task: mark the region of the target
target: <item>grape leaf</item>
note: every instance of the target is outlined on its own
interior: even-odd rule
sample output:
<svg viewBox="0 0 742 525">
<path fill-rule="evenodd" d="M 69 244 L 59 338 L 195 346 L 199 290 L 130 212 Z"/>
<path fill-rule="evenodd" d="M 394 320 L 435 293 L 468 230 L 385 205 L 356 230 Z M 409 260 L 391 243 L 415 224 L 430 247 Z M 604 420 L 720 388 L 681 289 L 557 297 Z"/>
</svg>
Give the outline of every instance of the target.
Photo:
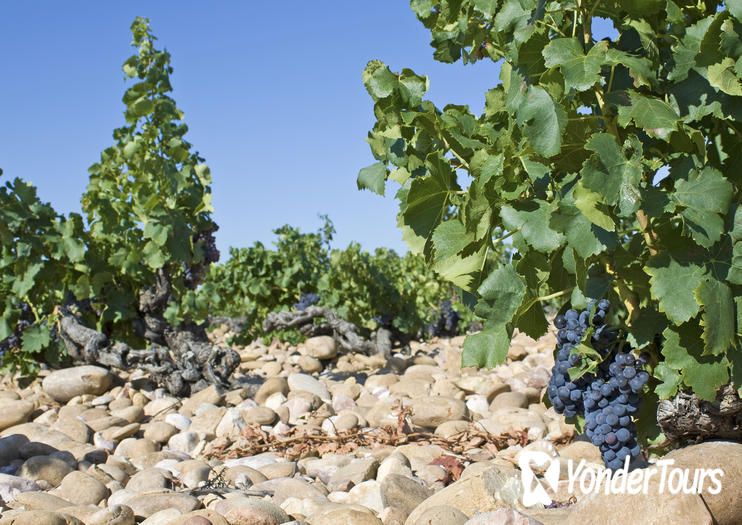
<svg viewBox="0 0 742 525">
<path fill-rule="evenodd" d="M 563 242 L 564 236 L 549 226 L 552 210 L 550 204 L 544 201 L 537 201 L 527 209 L 516 209 L 510 206 L 501 207 L 500 213 L 506 228 L 512 231 L 518 229 L 527 243 L 538 251 L 549 252 L 556 250 Z"/>
<path fill-rule="evenodd" d="M 494 325 L 485 327 L 483 331 L 469 336 L 464 340 L 462 355 L 462 367 L 469 367 L 473 366 L 480 367 L 492 368 L 504 362 L 507 356 L 510 345 L 510 337 L 504 325 Z"/>
<path fill-rule="evenodd" d="M 574 189 L 574 204 L 580 210 L 584 216 L 594 224 L 609 232 L 615 231 L 615 225 L 612 218 L 598 207 L 601 200 L 599 194 L 588 189 L 579 182 Z"/>
<path fill-rule="evenodd" d="M 630 105 L 619 107 L 619 125 L 626 126 L 632 121 L 639 127 L 642 128 L 651 135 L 662 138 L 666 138 L 676 128 L 680 118 L 672 107 L 661 99 L 644 96 L 633 91 L 629 93 L 630 101 Z"/>
<path fill-rule="evenodd" d="M 517 311 L 523 300 L 526 290 L 525 284 L 512 265 L 504 265 L 491 272 L 480 286 L 478 292 L 481 298 L 478 302 L 475 310 L 477 314 L 495 324 L 504 324 L 510 321 Z"/>
<path fill-rule="evenodd" d="M 679 372 L 675 369 L 671 368 L 666 362 L 661 362 L 654 368 L 654 376 L 663 382 L 655 386 L 655 391 L 658 396 L 663 399 L 673 398 L 682 384 L 682 379 Z"/>
<path fill-rule="evenodd" d="M 385 183 L 387 174 L 386 165 L 382 162 L 378 162 L 360 170 L 358 174 L 357 183 L 358 189 L 367 189 L 384 197 L 385 187 Z"/>
<path fill-rule="evenodd" d="M 677 324 L 686 322 L 698 313 L 700 306 L 695 297 L 695 290 L 703 279 L 704 269 L 692 263 L 682 264 L 668 254 L 664 253 L 651 258 L 644 271 L 650 275 L 651 291 L 652 297 L 659 301 L 659 311 L 666 313 L 667 317 Z"/>
<path fill-rule="evenodd" d="M 542 54 L 545 60 L 546 67 L 560 67 L 565 80 L 565 91 L 572 89 L 578 91 L 585 91 L 598 82 L 600 70 L 605 58 L 607 47 L 607 42 L 601 41 L 595 44 L 586 55 L 581 42 L 576 38 L 556 38 L 543 48 Z"/>
<path fill-rule="evenodd" d="M 32 325 L 24 328 L 22 335 L 22 348 L 24 352 L 31 353 L 36 353 L 48 346 L 51 341 L 49 329 L 40 325 Z"/>
<path fill-rule="evenodd" d="M 682 216 L 686 219 L 688 227 L 692 230 L 694 240 L 702 246 L 709 247 L 719 240 L 724 230 L 724 223 L 722 215 L 726 213 L 734 192 L 732 184 L 722 176 L 719 171 L 711 167 L 705 167 L 700 173 L 692 172 L 688 175 L 688 180 L 678 180 L 675 184 L 675 191 L 671 197 L 674 202 L 684 208 L 681 212 Z"/>
<path fill-rule="evenodd" d="M 735 333 L 735 325 L 734 304 L 730 288 L 726 284 L 716 279 L 710 278 L 701 282 L 695 292 L 696 299 L 703 307 L 701 324 L 703 328 L 703 339 L 705 343 L 704 354 L 718 355 L 727 352 L 732 345 Z"/>
<path fill-rule="evenodd" d="M 714 64 L 708 67 L 707 77 L 710 84 L 728 95 L 737 96 L 742 96 L 742 83 L 734 70 L 736 64 L 734 58 L 726 57 L 720 63 Z"/>
<path fill-rule="evenodd" d="M 586 143 L 585 148 L 596 153 L 585 162 L 581 174 L 582 185 L 594 192 L 599 193 L 604 197 L 603 201 L 608 204 L 615 205 L 621 200 L 621 215 L 630 216 L 638 209 L 640 196 L 638 187 L 642 177 L 641 151 L 637 151 L 631 158 L 627 159 L 623 149 L 616 142 L 612 135 L 605 133 L 596 133 Z"/>
<path fill-rule="evenodd" d="M 715 398 L 717 388 L 729 380 L 728 366 L 727 361 L 708 356 L 702 356 L 704 348 L 698 323 L 689 322 L 677 327 L 668 327 L 663 333 L 665 340 L 662 350 L 666 362 L 669 367 L 681 373 L 683 383 L 702 399 L 710 401 Z"/>
<path fill-rule="evenodd" d="M 550 157 L 560 153 L 562 142 L 561 136 L 566 126 L 567 120 L 566 114 L 561 105 L 557 105 L 548 93 L 542 88 L 533 86 L 528 89 L 526 97 L 520 105 L 517 112 L 517 123 L 522 126 L 535 151 L 543 156 Z"/>
</svg>

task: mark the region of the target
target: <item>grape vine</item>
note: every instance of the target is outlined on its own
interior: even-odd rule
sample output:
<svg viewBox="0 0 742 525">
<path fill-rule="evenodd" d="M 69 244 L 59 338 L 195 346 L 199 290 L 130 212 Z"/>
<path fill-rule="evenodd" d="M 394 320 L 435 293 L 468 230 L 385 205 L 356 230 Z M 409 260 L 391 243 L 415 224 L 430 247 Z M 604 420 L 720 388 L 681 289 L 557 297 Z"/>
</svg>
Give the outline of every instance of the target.
<svg viewBox="0 0 742 525">
<path fill-rule="evenodd" d="M 614 306 L 614 323 L 635 350 L 647 355 L 648 387 L 638 415 L 639 440 L 664 440 L 653 416 L 661 400 L 689 394 L 711 401 L 729 384 L 742 393 L 742 139 L 742 4 L 737 0 L 623 2 L 600 0 L 542 2 L 538 0 L 411 0 L 411 9 L 431 34 L 434 59 L 443 62 L 490 62 L 501 82 L 485 93 L 484 113 L 475 116 L 467 106 L 450 104 L 440 108 L 425 98 L 430 80 L 406 68 L 397 73 L 378 60 L 367 63 L 362 80 L 374 103 L 376 121 L 367 141 L 377 162 L 359 171 L 357 186 L 383 195 L 388 178 L 399 184 L 399 225 L 411 251 L 422 254 L 433 268 L 476 298 L 476 314 L 485 319 L 483 331 L 466 339 L 463 366 L 492 366 L 503 361 L 515 329 L 537 338 L 548 330 L 543 304 L 585 309 L 589 298 L 608 299 Z M 580 398 L 569 396 L 564 413 L 580 417 Z M 601 25 L 614 27 L 619 37 L 596 37 L 592 31 Z M 511 261 L 491 256 L 511 242 Z M 671 420 L 671 401 L 662 419 Z M 672 435 L 685 434 L 676 426 Z"/>
</svg>

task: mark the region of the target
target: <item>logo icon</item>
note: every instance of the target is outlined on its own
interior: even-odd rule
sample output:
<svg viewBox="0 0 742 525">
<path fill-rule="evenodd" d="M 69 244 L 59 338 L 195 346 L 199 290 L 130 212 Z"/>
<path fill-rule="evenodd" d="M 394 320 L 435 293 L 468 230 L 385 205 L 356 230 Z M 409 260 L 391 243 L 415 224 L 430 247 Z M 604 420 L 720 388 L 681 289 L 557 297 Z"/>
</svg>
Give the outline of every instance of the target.
<svg viewBox="0 0 742 525">
<path fill-rule="evenodd" d="M 552 490 L 557 492 L 560 474 L 560 463 L 555 455 L 550 455 L 545 452 L 539 451 L 522 451 L 519 455 L 518 465 L 521 471 L 521 478 L 523 489 L 523 495 L 522 502 L 524 506 L 529 507 L 540 503 L 545 506 L 551 503 L 552 499 L 548 494 L 534 472 L 532 466 L 542 472 L 545 467 L 544 480 Z"/>
</svg>

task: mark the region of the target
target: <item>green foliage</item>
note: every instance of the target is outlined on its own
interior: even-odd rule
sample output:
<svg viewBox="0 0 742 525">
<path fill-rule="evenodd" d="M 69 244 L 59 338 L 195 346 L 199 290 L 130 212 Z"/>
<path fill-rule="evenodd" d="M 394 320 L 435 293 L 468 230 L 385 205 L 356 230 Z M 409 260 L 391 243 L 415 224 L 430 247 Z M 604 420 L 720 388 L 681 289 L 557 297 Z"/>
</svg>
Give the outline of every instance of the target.
<svg viewBox="0 0 742 525">
<path fill-rule="evenodd" d="M 238 340 L 247 341 L 259 336 L 274 336 L 262 332 L 261 323 L 268 313 L 292 308 L 306 292 L 320 295 L 320 303 L 368 333 L 378 328 L 382 320 L 388 320 L 394 328 L 405 334 L 417 334 L 435 315 L 440 302 L 453 296 L 453 288 L 431 270 L 422 257 L 410 254 L 401 257 L 391 250 L 378 249 L 373 253 L 363 251 L 358 243 L 352 243 L 344 250 L 330 250 L 329 245 L 334 233 L 333 225 L 326 216 L 324 224 L 316 233 L 304 233 L 287 225 L 273 231 L 277 236 L 274 249 L 268 249 L 259 242 L 248 248 L 230 249 L 230 258 L 223 264 L 211 266 L 202 285 L 195 294 L 198 307 L 192 310 L 245 318 L 244 329 Z M 467 309 L 459 302 L 456 309 L 463 312 Z"/>
<path fill-rule="evenodd" d="M 329 244 L 335 231 L 331 222 L 324 216 L 325 224 L 317 233 L 301 233 L 298 229 L 285 225 L 273 231 L 277 236 L 274 250 L 268 249 L 259 241 L 249 248 L 230 248 L 230 257 L 224 264 L 212 265 L 196 295 L 202 312 L 235 317 L 246 317 L 243 339 L 251 339 L 262 334 L 261 324 L 267 313 L 288 308 L 296 302 L 302 293 L 316 293 L 318 280 L 326 271 L 329 264 Z"/>
<path fill-rule="evenodd" d="M 86 235 L 80 215 L 72 213 L 68 219 L 56 213 L 48 203 L 42 203 L 32 185 L 17 178 L 0 187 L 0 237 L 3 241 L 0 256 L 0 306 L 2 313 L 0 320 L 0 341 L 4 340 L 16 331 L 16 327 L 21 320 L 40 323 L 23 330 L 19 345 L 9 349 L 2 358 L 3 369 L 18 367 L 24 375 L 37 370 L 39 360 L 51 360 L 60 349 L 49 340 L 49 325 L 55 321 L 55 306 L 63 302 L 68 291 L 78 292 L 87 289 L 86 265 Z M 29 313 L 23 316 L 23 304 L 28 305 Z M 46 327 L 39 326 L 42 321 L 46 323 Z"/>
<path fill-rule="evenodd" d="M 102 303 L 99 327 L 111 322 L 121 323 L 137 316 L 136 308 L 139 291 L 154 284 L 156 271 L 162 268 L 172 280 L 175 303 L 189 290 L 183 279 L 185 269 L 203 262 L 203 252 L 194 242 L 194 234 L 211 229 L 210 171 L 184 138 L 188 128 L 182 121 L 183 115 L 169 94 L 172 90 L 169 78 L 172 72 L 169 53 L 155 49 L 148 20 L 137 17 L 131 28 L 137 53 L 128 59 L 123 66 L 126 76 L 135 81 L 124 93 L 126 125 L 114 131 L 115 144 L 104 151 L 99 162 L 91 166 L 89 185 L 81 200 L 89 222 L 93 259 L 100 264 L 91 268 L 91 281 L 102 283 L 91 294 Z M 170 322 L 178 321 L 178 310 L 170 309 Z"/>
<path fill-rule="evenodd" d="M 399 223 L 409 247 L 478 300 L 476 311 L 486 319 L 483 332 L 466 339 L 463 365 L 493 366 L 503 360 L 514 328 L 536 337 L 548 329 L 541 305 L 548 300 L 583 308 L 588 298 L 608 298 L 618 307 L 614 321 L 627 331 L 630 342 L 654 354 L 657 396 L 670 397 L 680 388 L 689 388 L 705 399 L 713 398 L 717 387 L 731 380 L 742 388 L 742 205 L 742 10 L 738 2 L 657 0 L 652 2 L 503 0 L 412 0 L 411 8 L 431 34 L 435 58 L 443 63 L 489 61 L 500 64 L 500 84 L 487 92 L 484 113 L 477 117 L 466 107 L 450 104 L 440 109 L 424 98 L 429 79 L 406 69 L 396 74 L 378 60 L 368 63 L 362 79 L 374 102 L 375 124 L 367 139 L 377 163 L 360 171 L 358 186 L 382 194 L 387 178 L 398 182 Z M 614 24 L 620 38 L 597 40 L 591 32 L 598 16 Z M 514 250 L 512 261 L 495 256 L 508 236 Z"/>
<path fill-rule="evenodd" d="M 155 272 L 163 268 L 173 284 L 173 306 L 168 312 L 172 323 L 184 320 L 184 312 L 179 307 L 180 302 L 195 307 L 194 294 L 187 288 L 184 276 L 197 274 L 205 264 L 203 240 L 196 240 L 197 234 L 213 229 L 209 170 L 184 138 L 187 127 L 182 121 L 183 116 L 170 96 L 170 54 L 155 49 L 148 21 L 137 17 L 131 28 L 137 53 L 125 62 L 124 71 L 134 82 L 124 95 L 126 125 L 114 131 L 115 145 L 102 152 L 100 161 L 90 168 L 90 183 L 81 200 L 87 223 L 80 214 L 60 215 L 39 200 L 32 185 L 17 179 L 0 187 L 0 236 L 3 242 L 0 263 L 0 342 L 15 332 L 20 320 L 36 323 L 23 329 L 21 345 L 14 344 L 3 358 L 4 369 L 19 367 L 25 373 L 37 370 L 39 360 L 52 361 L 59 358 L 63 345 L 50 336 L 50 329 L 57 319 L 56 307 L 67 303 L 73 297 L 78 300 L 90 299 L 93 307 L 86 315 L 88 322 L 94 322 L 109 335 L 126 340 L 136 339 L 130 321 L 138 315 L 138 294 L 155 283 Z M 23 305 L 29 305 L 32 315 L 21 313 Z"/>
</svg>

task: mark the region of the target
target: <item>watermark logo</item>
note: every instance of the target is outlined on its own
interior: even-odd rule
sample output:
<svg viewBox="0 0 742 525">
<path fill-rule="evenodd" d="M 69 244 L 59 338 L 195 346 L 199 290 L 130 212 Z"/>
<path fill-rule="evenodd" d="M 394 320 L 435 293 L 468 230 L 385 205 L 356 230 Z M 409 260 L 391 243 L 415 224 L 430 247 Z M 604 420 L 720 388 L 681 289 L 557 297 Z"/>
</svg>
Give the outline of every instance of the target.
<svg viewBox="0 0 742 525">
<path fill-rule="evenodd" d="M 629 471 L 629 457 L 627 457 L 623 467 L 615 472 L 587 464 L 585 460 L 580 460 L 576 467 L 573 460 L 567 460 L 567 493 L 576 495 L 578 491 L 583 495 L 604 491 L 607 494 L 640 494 L 649 495 L 650 491 L 660 494 L 667 492 L 673 495 L 682 494 L 700 494 L 705 490 L 710 494 L 716 495 L 722 491 L 723 469 L 690 469 L 670 468 L 675 462 L 671 459 L 661 459 L 649 468 Z M 518 462 L 520 468 L 523 491 L 522 504 L 528 507 L 538 504 L 548 505 L 553 501 L 543 484 L 554 492 L 558 492 L 560 477 L 560 462 L 554 453 L 550 454 L 542 451 L 521 451 Z M 543 479 L 538 478 L 534 469 L 538 472 L 543 472 Z"/>
</svg>

